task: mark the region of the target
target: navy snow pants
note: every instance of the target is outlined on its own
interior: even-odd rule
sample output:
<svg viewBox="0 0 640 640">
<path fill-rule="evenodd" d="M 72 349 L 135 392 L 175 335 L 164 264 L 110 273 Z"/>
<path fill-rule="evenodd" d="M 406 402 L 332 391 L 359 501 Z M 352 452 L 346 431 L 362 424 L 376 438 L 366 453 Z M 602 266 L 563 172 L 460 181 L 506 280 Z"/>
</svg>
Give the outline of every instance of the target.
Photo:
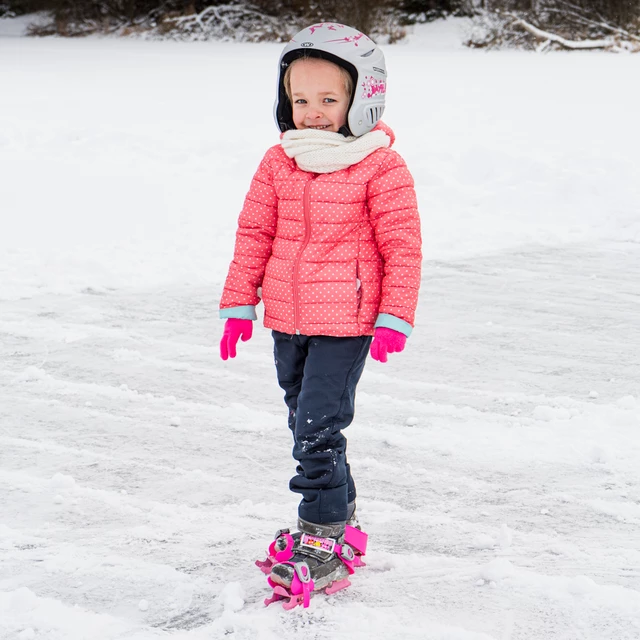
<svg viewBox="0 0 640 640">
<path fill-rule="evenodd" d="M 289 425 L 294 437 L 293 457 L 299 462 L 296 475 L 290 480 L 290 489 L 302 495 L 298 516 L 309 522 L 320 524 L 343 522 L 347 520 L 347 504 L 355 500 L 356 492 L 346 455 L 347 441 L 341 431 L 353 421 L 355 406 L 355 391 L 363 370 L 371 340 L 370 336 L 352 337 L 308 336 L 287 334 L 273 331 L 275 361 L 279 385 L 285 392 L 285 402 L 289 409 Z"/>
</svg>

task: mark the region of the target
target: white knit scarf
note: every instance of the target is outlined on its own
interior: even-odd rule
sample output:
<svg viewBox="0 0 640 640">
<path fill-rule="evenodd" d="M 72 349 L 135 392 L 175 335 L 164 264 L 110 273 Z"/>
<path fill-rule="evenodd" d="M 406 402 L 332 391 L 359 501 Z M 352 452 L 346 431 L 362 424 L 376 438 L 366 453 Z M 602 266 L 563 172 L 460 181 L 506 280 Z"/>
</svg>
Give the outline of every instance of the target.
<svg viewBox="0 0 640 640">
<path fill-rule="evenodd" d="M 346 137 L 341 134 L 329 131 L 309 129 L 291 130 L 284 133 L 281 140 L 281 144 L 287 156 L 295 159 L 299 168 L 305 171 L 316 173 L 329 173 L 347 168 L 359 162 L 378 149 L 388 147 L 391 142 L 390 137 L 382 130 L 371 131 L 359 137 Z"/>
</svg>

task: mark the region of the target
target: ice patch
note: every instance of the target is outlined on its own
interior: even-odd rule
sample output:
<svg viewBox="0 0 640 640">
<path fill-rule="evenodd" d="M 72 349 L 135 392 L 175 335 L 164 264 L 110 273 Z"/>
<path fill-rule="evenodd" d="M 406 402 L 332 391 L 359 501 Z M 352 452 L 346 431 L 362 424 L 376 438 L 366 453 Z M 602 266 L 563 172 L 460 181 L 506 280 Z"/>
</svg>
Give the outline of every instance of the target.
<svg viewBox="0 0 640 640">
<path fill-rule="evenodd" d="M 625 409 L 631 410 L 635 409 L 638 405 L 636 398 L 633 396 L 629 395 L 621 398 L 616 403 L 620 408 Z"/>
<path fill-rule="evenodd" d="M 548 422 L 556 420 L 569 420 L 572 416 L 570 410 L 563 407 L 537 406 L 533 412 L 534 419 Z"/>
<path fill-rule="evenodd" d="M 38 598 L 35 593 L 26 587 L 22 587 L 15 590 L 11 595 L 10 593 L 9 604 L 10 610 L 22 613 L 30 611 L 34 609 L 38 606 Z"/>
<path fill-rule="evenodd" d="M 574 577 L 570 580 L 567 586 L 567 590 L 574 595 L 585 595 L 593 591 L 597 586 L 593 579 L 583 575 Z"/>
<path fill-rule="evenodd" d="M 68 475 L 57 473 L 51 478 L 50 483 L 51 487 L 57 489 L 71 489 L 76 486 L 76 482 L 74 478 Z"/>
<path fill-rule="evenodd" d="M 113 358 L 115 361 L 126 362 L 138 361 L 142 360 L 142 356 L 140 352 L 136 350 L 132 350 L 124 348 L 119 348 L 113 351 Z"/>
<path fill-rule="evenodd" d="M 14 378 L 14 382 L 18 383 L 23 382 L 31 382 L 45 379 L 49 377 L 45 370 L 41 368 L 34 366 L 28 366 L 22 373 L 18 375 Z"/>
</svg>

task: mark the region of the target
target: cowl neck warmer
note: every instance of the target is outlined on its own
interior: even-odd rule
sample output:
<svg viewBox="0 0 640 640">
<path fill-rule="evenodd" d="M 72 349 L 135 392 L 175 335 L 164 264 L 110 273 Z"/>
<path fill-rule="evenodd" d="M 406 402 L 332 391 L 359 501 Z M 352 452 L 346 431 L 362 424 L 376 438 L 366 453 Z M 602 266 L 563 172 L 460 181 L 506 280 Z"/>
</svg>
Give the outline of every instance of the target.
<svg viewBox="0 0 640 640">
<path fill-rule="evenodd" d="M 286 131 L 281 137 L 281 144 L 287 156 L 294 159 L 300 169 L 315 173 L 330 173 L 344 169 L 358 163 L 378 149 L 389 147 L 392 139 L 383 130 L 377 129 L 358 137 L 346 137 L 339 133 L 321 130 L 307 129 Z"/>
</svg>

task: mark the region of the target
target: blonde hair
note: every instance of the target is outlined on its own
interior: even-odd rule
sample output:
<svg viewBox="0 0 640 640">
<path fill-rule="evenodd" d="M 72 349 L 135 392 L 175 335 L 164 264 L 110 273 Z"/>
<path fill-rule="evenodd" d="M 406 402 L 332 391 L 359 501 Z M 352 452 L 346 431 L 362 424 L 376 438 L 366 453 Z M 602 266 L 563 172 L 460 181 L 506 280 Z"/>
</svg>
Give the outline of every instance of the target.
<svg viewBox="0 0 640 640">
<path fill-rule="evenodd" d="M 343 80 L 346 93 L 349 99 L 351 99 L 354 88 L 354 83 L 351 74 L 343 67 L 326 59 L 313 56 L 305 55 L 293 61 L 287 68 L 284 75 L 283 82 L 286 94 L 291 104 L 293 102 L 291 90 L 291 71 L 294 65 L 299 61 L 314 60 L 322 60 L 338 68 L 341 74 Z"/>
</svg>

